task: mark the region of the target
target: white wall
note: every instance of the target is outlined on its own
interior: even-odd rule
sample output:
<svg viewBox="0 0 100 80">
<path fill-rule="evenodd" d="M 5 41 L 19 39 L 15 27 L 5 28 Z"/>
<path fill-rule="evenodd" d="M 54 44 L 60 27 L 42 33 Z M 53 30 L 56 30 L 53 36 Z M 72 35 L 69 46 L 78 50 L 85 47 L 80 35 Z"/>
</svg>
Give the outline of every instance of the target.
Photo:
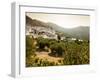
<svg viewBox="0 0 100 80">
<path fill-rule="evenodd" d="M 100 57 L 99 59 L 100 55 L 99 46 L 100 44 L 100 22 L 99 24 L 100 16 L 100 2 L 99 2 L 100 0 L 1 0 L 0 3 L 0 80 L 13 80 L 15 79 L 9 76 L 11 68 L 10 70 L 11 65 L 10 67 L 11 61 L 10 63 L 11 57 L 11 2 L 16 1 L 27 1 L 25 2 L 29 1 L 27 2 L 31 1 L 34 2 L 35 6 L 36 4 L 39 5 L 55 6 L 59 6 L 74 5 L 79 5 L 77 6 L 81 5 L 86 6 L 84 5 L 89 6 L 94 6 L 98 8 L 97 17 L 97 24 L 96 28 L 97 32 L 96 39 L 97 37 L 96 48 L 96 53 L 98 53 L 97 58 L 98 61 L 96 61 L 97 65 L 97 73 L 85 74 L 86 73 L 82 74 L 84 73 L 78 74 L 73 74 L 65 75 L 67 74 L 60 76 L 49 76 L 51 75 L 45 76 L 37 76 L 29 78 L 22 78 L 17 80 L 22 80 L 48 80 L 100 80 L 99 74 L 100 72 Z"/>
</svg>

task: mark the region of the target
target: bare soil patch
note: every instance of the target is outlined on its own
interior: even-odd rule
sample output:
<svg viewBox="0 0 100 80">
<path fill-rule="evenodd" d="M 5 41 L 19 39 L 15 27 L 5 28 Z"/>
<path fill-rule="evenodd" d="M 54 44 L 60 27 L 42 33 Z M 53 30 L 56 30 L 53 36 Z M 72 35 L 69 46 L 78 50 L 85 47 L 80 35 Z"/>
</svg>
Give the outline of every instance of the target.
<svg viewBox="0 0 100 80">
<path fill-rule="evenodd" d="M 46 59 L 51 62 L 58 62 L 58 60 L 63 60 L 63 58 L 59 57 L 54 57 L 49 55 L 48 56 L 49 52 L 43 51 L 40 52 L 36 51 L 37 57 L 41 59 Z"/>
</svg>

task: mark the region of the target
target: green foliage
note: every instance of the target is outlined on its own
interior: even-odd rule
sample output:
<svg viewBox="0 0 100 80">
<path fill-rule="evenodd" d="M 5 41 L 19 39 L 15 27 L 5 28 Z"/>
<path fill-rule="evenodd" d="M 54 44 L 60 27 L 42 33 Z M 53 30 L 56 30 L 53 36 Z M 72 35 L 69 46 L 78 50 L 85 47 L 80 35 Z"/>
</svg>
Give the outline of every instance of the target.
<svg viewBox="0 0 100 80">
<path fill-rule="evenodd" d="M 76 39 L 75 42 L 75 43 L 80 44 L 83 42 L 78 40 L 80 39 Z"/>
<path fill-rule="evenodd" d="M 57 55 L 58 56 L 62 56 L 64 54 L 65 50 L 65 44 L 62 42 L 58 42 L 60 43 L 56 42 L 50 46 L 51 52 L 53 54 Z"/>
<path fill-rule="evenodd" d="M 61 40 L 61 36 L 58 34 L 57 36 L 58 40 Z"/>
<path fill-rule="evenodd" d="M 52 66 L 59 65 L 54 62 L 51 62 L 44 58 L 45 59 L 39 59 L 38 57 L 34 57 L 34 58 L 30 60 L 29 65 L 26 66 L 29 67 L 33 67 L 46 66 Z"/>
<path fill-rule="evenodd" d="M 26 36 L 26 66 L 32 66 L 33 62 L 32 64 L 32 57 L 36 56 L 35 51 L 35 47 L 33 38 L 29 37 L 31 36 Z"/>
<path fill-rule="evenodd" d="M 37 46 L 39 46 L 39 49 L 45 49 L 43 48 L 48 47 L 49 49 L 50 43 L 49 45 L 49 40 L 47 39 L 45 39 L 41 37 L 40 36 L 37 40 Z"/>
<path fill-rule="evenodd" d="M 26 57 L 33 55 L 35 55 L 35 47 L 33 38 L 29 37 L 31 36 L 26 36 Z"/>
<path fill-rule="evenodd" d="M 50 45 L 51 45 L 57 42 L 58 41 L 54 39 L 50 39 L 49 41 Z"/>
<path fill-rule="evenodd" d="M 85 64 L 89 64 L 89 47 L 88 43 L 83 43 L 85 42 L 81 43 L 81 45 L 78 44 L 73 42 L 74 43 L 69 43 L 67 47 L 66 53 L 65 53 L 63 62 L 65 63 L 63 64 L 70 65 L 74 65 Z"/>
<path fill-rule="evenodd" d="M 28 36 L 26 36 L 26 66 L 28 67 L 45 66 L 49 66 L 64 65 L 76 65 L 85 64 L 89 64 L 90 60 L 89 62 L 90 57 L 89 52 L 89 41 L 79 41 L 78 39 L 75 41 L 67 42 L 69 41 L 63 40 L 62 41 L 60 40 L 58 41 L 54 39 L 45 39 L 41 37 L 37 38 L 36 43 L 37 41 L 37 45 L 36 46 L 34 43 L 36 41 L 32 38 Z M 48 61 L 48 58 L 41 59 L 37 57 L 35 53 L 36 49 L 36 48 L 38 45 L 38 48 L 44 51 L 45 51 L 45 47 L 47 47 L 51 52 L 50 54 L 54 56 L 55 57 L 60 57 L 64 59 L 58 60 L 58 62 L 52 61 L 54 62 Z"/>
</svg>

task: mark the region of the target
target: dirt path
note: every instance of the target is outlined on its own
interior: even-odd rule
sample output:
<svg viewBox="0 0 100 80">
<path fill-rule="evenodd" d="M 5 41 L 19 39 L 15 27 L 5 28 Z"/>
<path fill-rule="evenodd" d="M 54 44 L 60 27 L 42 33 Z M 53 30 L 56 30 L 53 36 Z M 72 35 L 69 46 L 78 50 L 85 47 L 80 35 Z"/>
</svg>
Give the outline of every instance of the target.
<svg viewBox="0 0 100 80">
<path fill-rule="evenodd" d="M 58 62 L 58 60 L 62 60 L 64 58 L 59 57 L 55 57 L 47 55 L 50 53 L 48 52 L 43 51 L 41 52 L 36 52 L 38 58 L 43 59 L 47 59 L 49 61 L 54 62 Z"/>
</svg>

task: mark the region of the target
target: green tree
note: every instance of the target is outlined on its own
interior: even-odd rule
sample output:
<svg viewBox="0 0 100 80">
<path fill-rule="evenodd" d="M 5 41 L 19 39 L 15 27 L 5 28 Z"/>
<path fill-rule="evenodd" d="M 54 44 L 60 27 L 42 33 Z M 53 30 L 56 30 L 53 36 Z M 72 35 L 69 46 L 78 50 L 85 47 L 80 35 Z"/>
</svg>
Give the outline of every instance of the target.
<svg viewBox="0 0 100 80">
<path fill-rule="evenodd" d="M 33 38 L 29 37 L 31 36 L 26 36 L 26 66 L 28 67 L 33 65 L 33 58 L 36 56 L 35 51 L 35 47 Z"/>
<path fill-rule="evenodd" d="M 39 49 L 44 50 L 45 47 L 48 47 L 49 49 L 50 44 L 48 39 L 45 39 L 41 37 L 40 36 L 37 40 L 37 46 L 39 46 Z"/>
<path fill-rule="evenodd" d="M 64 54 L 65 50 L 65 44 L 62 42 L 57 42 L 55 43 L 50 46 L 51 51 L 51 55 L 52 54 L 59 56 L 62 56 Z"/>
<path fill-rule="evenodd" d="M 26 57 L 28 57 L 32 55 L 35 55 L 35 47 L 33 38 L 29 37 L 31 36 L 26 36 Z"/>
</svg>

